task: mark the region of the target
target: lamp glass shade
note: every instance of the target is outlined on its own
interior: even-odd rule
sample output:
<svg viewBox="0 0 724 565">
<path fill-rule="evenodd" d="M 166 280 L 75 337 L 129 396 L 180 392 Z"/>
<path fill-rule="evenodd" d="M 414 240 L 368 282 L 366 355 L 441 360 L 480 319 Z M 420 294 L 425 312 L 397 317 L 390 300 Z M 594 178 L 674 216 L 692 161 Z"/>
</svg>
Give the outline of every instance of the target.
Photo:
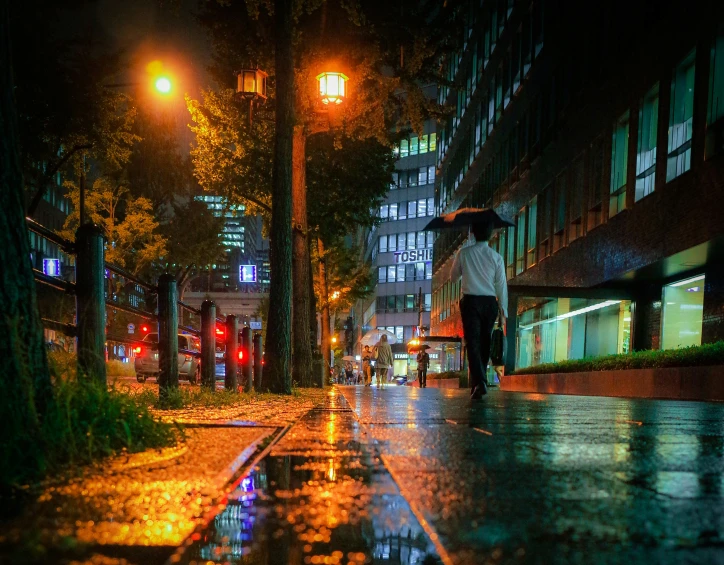
<svg viewBox="0 0 724 565">
<path fill-rule="evenodd" d="M 258 69 L 244 69 L 238 73 L 237 92 L 247 98 L 257 98 L 266 99 L 267 73 Z"/>
<path fill-rule="evenodd" d="M 348 77 L 342 73 L 334 72 L 324 72 L 317 76 L 321 99 L 324 104 L 342 104 L 346 95 L 346 84 Z"/>
</svg>

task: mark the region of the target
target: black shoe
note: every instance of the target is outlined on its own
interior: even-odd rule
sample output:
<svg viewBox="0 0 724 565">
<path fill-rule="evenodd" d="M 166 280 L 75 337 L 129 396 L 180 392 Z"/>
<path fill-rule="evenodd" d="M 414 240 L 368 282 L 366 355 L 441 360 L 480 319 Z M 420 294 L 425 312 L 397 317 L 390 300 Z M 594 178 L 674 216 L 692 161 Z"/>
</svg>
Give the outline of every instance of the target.
<svg viewBox="0 0 724 565">
<path fill-rule="evenodd" d="M 471 394 L 471 398 L 472 400 L 476 400 L 480 399 L 485 395 L 487 394 L 487 390 L 486 386 L 483 384 L 477 386 L 473 388 Z"/>
</svg>

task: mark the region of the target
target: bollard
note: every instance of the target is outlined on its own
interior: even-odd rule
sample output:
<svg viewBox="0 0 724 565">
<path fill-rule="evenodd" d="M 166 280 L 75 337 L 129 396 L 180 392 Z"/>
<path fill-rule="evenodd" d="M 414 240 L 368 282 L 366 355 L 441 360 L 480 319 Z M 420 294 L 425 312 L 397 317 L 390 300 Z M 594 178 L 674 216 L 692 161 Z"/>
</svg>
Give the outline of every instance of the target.
<svg viewBox="0 0 724 565">
<path fill-rule="evenodd" d="M 241 332 L 242 338 L 242 348 L 244 352 L 244 356 L 242 360 L 241 368 L 242 372 L 242 379 L 245 392 L 249 392 L 253 391 L 252 355 L 252 335 L 250 327 L 244 327 Z"/>
<path fill-rule="evenodd" d="M 201 385 L 212 392 L 215 391 L 215 361 L 216 339 L 216 306 L 211 300 L 205 300 L 201 306 Z"/>
<path fill-rule="evenodd" d="M 178 358 L 178 334 L 177 285 L 175 277 L 170 274 L 164 274 L 159 277 L 158 284 L 158 347 L 159 375 L 158 379 L 159 389 L 159 398 L 163 401 L 171 389 L 178 389 L 179 383 Z"/>
<path fill-rule="evenodd" d="M 228 315 L 226 319 L 226 343 L 225 366 L 225 386 L 226 390 L 234 391 L 238 390 L 237 374 L 238 368 L 238 353 L 239 349 L 238 338 L 238 321 L 236 315 Z"/>
<path fill-rule="evenodd" d="M 254 384 L 255 391 L 261 391 L 263 366 L 262 335 L 258 333 L 253 336 L 253 362 Z"/>
<path fill-rule="evenodd" d="M 104 236 L 101 228 L 93 224 L 85 224 L 76 231 L 76 248 L 77 252 L 76 273 L 76 314 L 78 365 L 80 373 L 106 386 L 105 344 L 106 322 L 104 281 L 105 275 L 104 252 Z"/>
</svg>

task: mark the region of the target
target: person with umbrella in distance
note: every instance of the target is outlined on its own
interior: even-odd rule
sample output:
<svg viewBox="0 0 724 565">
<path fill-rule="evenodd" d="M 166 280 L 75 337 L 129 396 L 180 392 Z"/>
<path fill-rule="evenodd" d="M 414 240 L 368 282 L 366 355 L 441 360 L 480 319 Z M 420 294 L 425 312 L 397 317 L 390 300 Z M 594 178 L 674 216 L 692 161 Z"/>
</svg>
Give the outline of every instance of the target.
<svg viewBox="0 0 724 565">
<path fill-rule="evenodd" d="M 469 365 L 469 377 L 471 388 L 471 398 L 478 399 L 487 393 L 485 378 L 488 361 L 490 357 L 491 337 L 496 318 L 500 315 L 502 329 L 506 332 L 505 324 L 507 317 L 507 285 L 504 262 L 501 256 L 487 245 L 495 229 L 514 225 L 512 221 L 502 218 L 493 209 L 461 208 L 452 213 L 437 217 L 430 221 L 423 230 L 428 231 L 433 230 L 456 229 L 470 225 L 470 230 L 475 238 L 475 244 L 460 249 L 454 259 L 451 274 L 451 281 L 462 277 L 460 309 Z"/>
<path fill-rule="evenodd" d="M 428 345 L 421 346 L 416 358 L 417 362 L 418 384 L 419 388 L 426 388 L 426 381 L 427 371 L 429 366 L 430 360 L 429 354 L 427 353 Z"/>
<path fill-rule="evenodd" d="M 387 380 L 387 375 L 388 371 L 393 365 L 393 360 L 392 351 L 388 341 L 387 335 L 383 334 L 374 349 L 376 361 L 377 389 L 379 389 Z"/>
</svg>

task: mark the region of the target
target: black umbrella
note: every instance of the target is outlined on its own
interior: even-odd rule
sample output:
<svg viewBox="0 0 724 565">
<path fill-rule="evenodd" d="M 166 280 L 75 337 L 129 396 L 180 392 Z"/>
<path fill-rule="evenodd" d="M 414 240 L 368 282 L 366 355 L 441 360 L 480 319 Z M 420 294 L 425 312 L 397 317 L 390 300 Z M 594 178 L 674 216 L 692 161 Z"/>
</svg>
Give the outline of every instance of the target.
<svg viewBox="0 0 724 565">
<path fill-rule="evenodd" d="M 493 228 L 501 228 L 515 225 L 513 222 L 502 217 L 492 209 L 466 208 L 461 208 L 452 213 L 437 217 L 431 220 L 424 229 L 426 231 L 448 229 L 483 223 L 492 223 Z"/>
</svg>

